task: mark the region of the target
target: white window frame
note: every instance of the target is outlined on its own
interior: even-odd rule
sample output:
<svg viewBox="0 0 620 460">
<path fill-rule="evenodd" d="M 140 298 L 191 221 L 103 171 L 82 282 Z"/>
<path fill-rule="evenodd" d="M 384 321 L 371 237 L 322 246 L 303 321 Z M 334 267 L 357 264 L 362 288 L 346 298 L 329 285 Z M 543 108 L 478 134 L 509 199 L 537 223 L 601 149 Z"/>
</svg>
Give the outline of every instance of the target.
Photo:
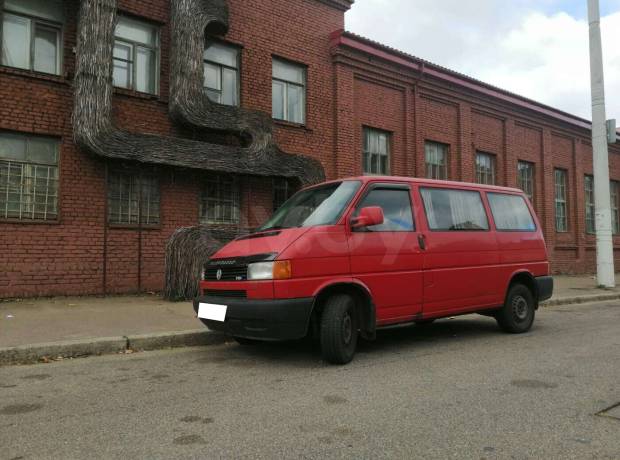
<svg viewBox="0 0 620 460">
<path fill-rule="evenodd" d="M 5 62 L 5 57 L 3 39 L 3 29 L 4 23 L 0 24 L 0 44 L 3 48 L 0 48 L 0 64 L 7 67 L 16 68 L 49 75 L 61 75 L 63 62 L 63 24 L 47 19 L 40 18 L 33 16 L 11 11 L 10 9 L 4 9 L 0 17 L 3 23 L 7 15 L 24 19 L 29 21 L 29 44 L 28 68 L 13 66 Z M 39 27 L 44 29 L 53 30 L 56 34 L 56 68 L 54 73 L 50 73 L 39 70 L 35 70 L 35 46 L 36 32 Z"/>
<path fill-rule="evenodd" d="M 209 99 L 213 102 L 225 105 L 229 105 L 222 102 L 224 92 L 223 88 L 224 72 L 225 69 L 236 72 L 235 98 L 236 103 L 231 106 L 240 106 L 240 79 L 241 75 L 240 68 L 241 50 L 238 46 L 219 41 L 211 41 L 206 45 L 205 52 L 212 44 L 216 44 L 219 46 L 228 48 L 235 51 L 237 55 L 236 58 L 236 68 L 225 64 L 204 58 L 203 61 L 205 66 L 208 64 L 218 68 L 220 85 L 222 88 L 218 89 L 206 86 L 206 84 L 203 85 Z M 219 100 L 213 100 L 208 92 L 217 92 L 219 96 Z"/>
<path fill-rule="evenodd" d="M 231 225 L 239 224 L 240 220 L 240 190 L 239 183 L 236 177 L 223 174 L 214 174 L 206 177 L 204 186 L 201 192 L 200 201 L 200 222 L 204 224 Z M 210 219 L 208 216 L 208 210 L 210 206 L 230 206 L 231 209 L 230 218 L 224 217 L 224 213 L 220 212 L 220 215 Z M 223 192 L 220 187 L 225 183 L 231 186 L 232 194 L 230 197 L 223 196 Z M 217 197 L 212 197 L 208 196 L 207 184 L 213 184 L 217 189 Z"/>
<path fill-rule="evenodd" d="M 276 118 L 273 113 L 273 107 L 272 110 L 272 115 L 274 119 L 291 123 L 302 125 L 306 125 L 307 107 L 307 66 L 276 57 L 272 57 L 272 88 L 274 80 L 284 85 L 283 106 L 283 118 Z M 288 95 L 290 87 L 302 88 L 302 118 L 301 122 L 291 120 L 288 111 Z M 277 62 L 284 65 L 298 68 L 302 71 L 303 79 L 303 83 L 294 82 L 273 76 L 273 63 Z M 273 104 L 273 87 L 272 89 L 272 106 Z"/>
<path fill-rule="evenodd" d="M 113 66 L 115 61 L 119 61 L 127 63 L 130 67 L 129 75 L 130 79 L 128 86 L 121 86 L 113 85 L 117 88 L 125 89 L 138 92 L 145 94 L 159 95 L 160 65 L 160 28 L 156 25 L 149 22 L 131 18 L 126 16 L 119 16 L 117 21 L 124 21 L 128 24 L 134 23 L 143 24 L 153 29 L 155 36 L 155 45 L 151 45 L 123 38 L 117 37 L 115 30 L 114 45 L 114 49 L 119 44 L 130 49 L 131 58 L 130 60 L 119 58 L 112 56 Z M 137 71 L 137 56 L 138 48 L 142 48 L 154 52 L 155 57 L 154 62 L 154 85 L 153 92 L 146 92 L 136 89 Z"/>
<path fill-rule="evenodd" d="M 493 154 L 485 152 L 477 151 L 475 160 L 476 178 L 477 183 L 481 184 L 490 185 L 496 185 L 496 156 Z M 488 165 L 482 164 L 482 160 L 488 160 L 489 164 Z"/>
<path fill-rule="evenodd" d="M 425 141 L 425 158 L 426 178 L 431 179 L 444 180 L 448 180 L 449 145 L 433 141 Z M 441 156 L 443 156 L 443 165 L 440 161 Z"/>
<path fill-rule="evenodd" d="M 620 192 L 620 182 L 614 180 L 610 180 L 610 203 L 612 223 L 612 234 L 617 236 L 620 232 L 620 217 L 618 200 L 620 199 L 619 190 Z"/>
<path fill-rule="evenodd" d="M 555 214 L 555 228 L 557 233 L 564 233 L 568 232 L 568 211 L 567 190 L 568 174 L 565 169 L 555 168 L 554 170 Z"/>
<path fill-rule="evenodd" d="M 529 161 L 519 160 L 517 166 L 517 178 L 518 186 L 524 193 L 532 203 L 534 198 L 535 180 L 535 164 Z"/>
<path fill-rule="evenodd" d="M 49 141 L 54 148 L 55 162 L 45 162 L 26 159 L 16 159 L 0 156 L 0 219 L 5 220 L 32 221 L 57 221 L 59 216 L 59 169 L 60 143 L 58 139 L 10 132 L 0 132 L 0 136 L 20 137 L 25 141 L 26 157 L 29 153 L 29 143 L 34 139 Z M 13 215 L 14 211 L 9 210 L 9 203 L 17 203 L 19 207 L 18 215 Z M 36 191 L 40 180 L 45 180 L 44 192 Z M 9 201 L 14 194 L 19 194 L 19 201 Z M 10 186 L 15 177 L 19 177 L 19 184 L 15 187 L 15 182 Z M 44 205 L 42 215 L 37 210 L 40 205 Z M 38 174 L 40 168 L 45 172 L 42 176 Z M 44 197 L 44 203 L 42 204 L 38 199 Z"/>
<path fill-rule="evenodd" d="M 363 127 L 362 166 L 362 171 L 364 175 L 390 175 L 391 167 L 391 133 L 387 131 L 382 130 L 369 127 Z M 375 152 L 371 151 L 371 136 L 375 135 L 379 137 L 378 143 L 381 136 L 385 136 L 386 145 L 385 154 L 379 151 Z M 381 167 L 380 157 L 386 157 L 386 170 L 384 171 L 372 172 L 372 161 L 374 157 L 379 157 L 379 170 Z"/>
</svg>

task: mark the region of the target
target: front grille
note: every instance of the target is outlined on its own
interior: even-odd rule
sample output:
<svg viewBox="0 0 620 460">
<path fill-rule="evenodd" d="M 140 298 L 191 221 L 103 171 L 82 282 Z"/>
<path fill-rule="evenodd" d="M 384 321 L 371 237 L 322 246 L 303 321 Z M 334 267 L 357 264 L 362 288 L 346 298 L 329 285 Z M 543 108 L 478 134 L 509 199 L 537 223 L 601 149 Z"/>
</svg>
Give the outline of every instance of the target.
<svg viewBox="0 0 620 460">
<path fill-rule="evenodd" d="M 205 295 L 210 296 L 218 297 L 247 298 L 247 292 L 243 290 L 212 290 L 210 289 L 205 292 Z"/>
<path fill-rule="evenodd" d="M 214 266 L 207 266 L 205 272 L 205 280 L 212 281 L 243 281 L 247 280 L 247 265 L 246 264 L 242 265 L 236 265 L 228 266 L 230 265 Z M 222 271 L 218 280 L 218 270 Z"/>
</svg>

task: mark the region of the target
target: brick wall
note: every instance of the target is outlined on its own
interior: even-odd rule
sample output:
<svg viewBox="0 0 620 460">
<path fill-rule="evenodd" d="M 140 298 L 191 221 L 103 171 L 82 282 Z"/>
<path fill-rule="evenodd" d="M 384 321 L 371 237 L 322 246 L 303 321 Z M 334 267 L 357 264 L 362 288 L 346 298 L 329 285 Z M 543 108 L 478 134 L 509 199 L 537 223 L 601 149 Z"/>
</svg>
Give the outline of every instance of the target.
<svg viewBox="0 0 620 460">
<path fill-rule="evenodd" d="M 592 273 L 595 269 L 594 235 L 585 234 L 584 174 L 592 174 L 592 151 L 588 129 L 537 114 L 429 77 L 420 78 L 419 72 L 403 70 L 387 60 L 371 59 L 364 53 L 343 46 L 336 51 L 337 73 L 337 84 L 338 112 L 347 115 L 337 120 L 339 132 L 358 133 L 362 124 L 392 132 L 393 173 L 425 177 L 424 141 L 440 142 L 449 146 L 449 179 L 465 181 L 475 181 L 475 156 L 477 151 L 493 154 L 496 159 L 496 184 L 517 187 L 517 164 L 520 159 L 534 164 L 534 206 L 542 223 L 554 273 Z M 554 168 L 564 168 L 568 173 L 568 232 L 555 232 Z M 360 137 L 353 136 L 341 149 L 348 156 L 352 151 L 355 161 L 347 160 L 337 172 L 341 175 L 360 174 L 361 168 L 359 157 L 362 146 Z M 617 144 L 610 147 L 610 179 L 620 179 L 620 148 Z M 620 261 L 620 236 L 614 236 L 615 259 Z"/>
<path fill-rule="evenodd" d="M 594 269 L 594 237 L 584 234 L 583 175 L 592 172 L 591 149 L 586 130 L 512 106 L 455 85 L 448 85 L 393 63 L 343 47 L 333 48 L 330 35 L 344 26 L 343 0 L 229 0 L 231 25 L 225 40 L 241 45 L 241 103 L 245 107 L 271 112 L 271 69 L 272 55 L 307 65 L 307 124 L 302 127 L 276 122 L 276 138 L 284 150 L 315 157 L 323 162 L 328 178 L 361 174 L 362 127 L 367 126 L 391 132 L 391 171 L 396 175 L 425 176 L 424 144 L 426 140 L 449 144 L 449 178 L 473 181 L 476 149 L 496 155 L 498 184 L 516 186 L 516 161 L 525 160 L 535 164 L 535 206 L 543 223 L 555 272 L 585 272 Z M 66 0 L 62 76 L 45 76 L 0 66 L 0 130 L 49 135 L 60 139 L 60 192 L 58 221 L 52 223 L 0 222 L 0 297 L 104 293 L 115 293 L 162 289 L 165 242 L 176 228 L 199 223 L 199 196 L 204 173 L 161 167 L 157 169 L 161 196 L 161 226 L 142 230 L 106 226 L 105 205 L 105 162 L 77 149 L 72 141 L 71 116 L 77 0 Z M 190 132 L 171 125 L 168 115 L 169 2 L 165 0 L 119 0 L 119 11 L 160 25 L 161 55 L 159 96 L 151 97 L 116 89 L 112 108 L 116 125 L 128 131 L 178 136 L 195 136 Z M 241 217 L 240 227 L 253 227 L 264 221 L 272 210 L 272 179 L 240 177 Z M 556 166 L 569 170 L 569 232 L 558 235 L 554 229 L 553 170 Z M 620 149 L 614 148 L 610 156 L 612 178 L 620 180 Z"/>
</svg>

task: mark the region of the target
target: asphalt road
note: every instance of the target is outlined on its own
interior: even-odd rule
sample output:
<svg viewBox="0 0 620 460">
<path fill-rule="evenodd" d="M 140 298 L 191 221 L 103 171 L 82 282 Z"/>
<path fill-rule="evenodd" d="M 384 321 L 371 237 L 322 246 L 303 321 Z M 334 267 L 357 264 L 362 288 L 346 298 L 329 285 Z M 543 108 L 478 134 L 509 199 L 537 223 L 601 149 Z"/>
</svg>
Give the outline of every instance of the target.
<svg viewBox="0 0 620 460">
<path fill-rule="evenodd" d="M 607 417 L 595 414 L 620 402 L 620 305 L 611 303 L 542 308 L 530 333 L 518 336 L 502 334 L 490 318 L 475 316 L 444 320 L 425 327 L 414 327 L 382 332 L 375 343 L 363 344 L 354 362 L 341 368 L 322 364 L 319 354 L 301 343 L 244 347 L 234 344 L 210 347 L 88 358 L 45 364 L 0 368 L 0 459 L 189 458 L 509 458 L 599 458 L 620 459 L 620 417 L 620 410 L 611 410 Z"/>
</svg>

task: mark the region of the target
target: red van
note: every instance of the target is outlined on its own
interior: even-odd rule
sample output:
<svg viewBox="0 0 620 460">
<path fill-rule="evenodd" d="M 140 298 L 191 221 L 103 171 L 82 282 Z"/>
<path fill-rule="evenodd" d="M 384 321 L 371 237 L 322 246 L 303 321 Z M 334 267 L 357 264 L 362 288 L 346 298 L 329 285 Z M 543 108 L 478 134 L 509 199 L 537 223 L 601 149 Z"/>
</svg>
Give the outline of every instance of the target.
<svg viewBox="0 0 620 460">
<path fill-rule="evenodd" d="M 258 340 L 280 340 L 299 339 L 313 332 L 319 339 L 324 360 L 334 363 L 347 363 L 353 359 L 358 338 L 373 339 L 377 328 L 404 323 L 428 323 L 438 318 L 470 313 L 479 313 L 495 317 L 500 327 L 509 333 L 523 333 L 531 328 L 539 302 L 551 297 L 553 289 L 545 243 L 539 222 L 528 200 L 520 190 L 494 186 L 409 178 L 368 176 L 327 182 L 301 190 L 291 198 L 259 229 L 224 246 L 206 264 L 198 298 L 193 302 L 197 315 L 210 329 L 227 333 L 243 344 Z"/>
</svg>

